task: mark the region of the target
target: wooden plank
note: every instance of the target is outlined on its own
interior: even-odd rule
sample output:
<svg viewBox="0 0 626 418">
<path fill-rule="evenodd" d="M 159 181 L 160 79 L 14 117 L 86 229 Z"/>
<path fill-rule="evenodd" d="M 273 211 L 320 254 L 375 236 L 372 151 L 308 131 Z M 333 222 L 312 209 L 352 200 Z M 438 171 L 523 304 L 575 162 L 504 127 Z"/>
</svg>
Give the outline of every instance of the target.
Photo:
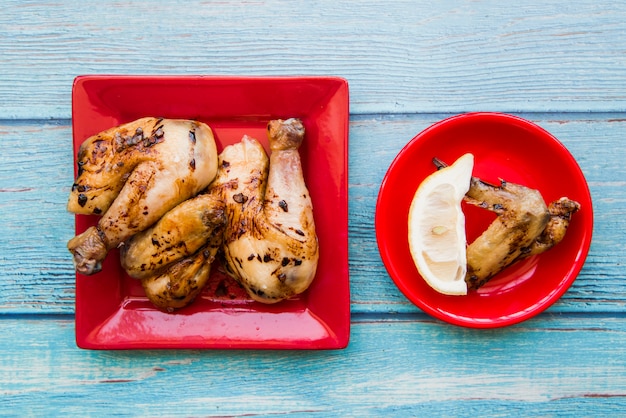
<svg viewBox="0 0 626 418">
<path fill-rule="evenodd" d="M 502 330 L 482 331 L 463 329 L 431 321 L 421 315 L 401 315 L 399 320 L 382 321 L 372 317 L 353 323 L 351 343 L 347 349 L 339 351 L 122 351 L 118 352 L 84 351 L 74 347 L 72 317 L 0 318 L 0 402 L 3 415 L 34 416 L 52 415 L 87 416 L 131 415 L 136 416 L 246 416 L 259 414 L 322 416 L 420 415 L 489 416 L 499 415 L 554 416 L 608 416 L 621 414 L 626 406 L 626 359 L 619 347 L 626 346 L 626 330 L 623 319 L 592 315 L 552 316 Z"/>
<path fill-rule="evenodd" d="M 0 313 L 72 313 L 74 300 L 74 278 L 70 256 L 65 244 L 73 235 L 73 218 L 65 209 L 67 194 L 72 183 L 71 129 L 67 121 L 38 121 L 8 122 L 0 123 L 0 140 L 4 146 L 0 161 L 0 234 L 3 238 L 0 245 L 0 280 Z M 626 262 L 625 239 L 625 210 L 623 193 L 626 168 L 622 163 L 626 156 L 626 119 L 619 115 L 531 114 L 525 116 L 547 129 L 563 141 L 577 159 L 590 185 L 595 211 L 595 230 L 591 250 L 585 266 L 571 289 L 552 309 L 558 311 L 624 311 L 626 295 L 623 266 Z M 387 167 L 400 149 L 417 133 L 429 125 L 449 115 L 444 114 L 398 115 L 381 117 L 353 116 L 350 124 L 349 223 L 350 268 L 353 312 L 417 312 L 397 289 L 387 274 L 379 255 L 373 226 L 376 200 L 381 182 Z"/>
<path fill-rule="evenodd" d="M 351 85 L 352 113 L 458 112 L 471 110 L 530 111 L 625 111 L 626 43 L 626 4 L 618 2 L 577 1 L 574 7 L 566 0 L 541 2 L 521 0 L 512 8 L 495 2 L 455 1 L 435 2 L 387 1 L 382 12 L 379 2 L 321 0 L 311 7 L 283 1 L 237 2 L 170 1 L 157 4 L 149 1 L 126 2 L 94 0 L 75 2 L 29 2 L 6 0 L 0 7 L 0 118 L 70 118 L 70 88 L 75 75 L 94 73 L 148 74 L 335 75 L 346 77 Z"/>
</svg>

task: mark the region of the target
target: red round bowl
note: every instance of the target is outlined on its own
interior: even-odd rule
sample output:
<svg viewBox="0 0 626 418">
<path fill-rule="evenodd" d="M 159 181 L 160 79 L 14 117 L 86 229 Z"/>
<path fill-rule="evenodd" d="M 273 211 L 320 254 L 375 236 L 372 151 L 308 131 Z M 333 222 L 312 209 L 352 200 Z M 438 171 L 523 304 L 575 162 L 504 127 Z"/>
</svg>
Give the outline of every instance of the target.
<svg viewBox="0 0 626 418">
<path fill-rule="evenodd" d="M 476 328 L 494 328 L 519 323 L 545 310 L 563 295 L 578 275 L 584 263 L 590 247 L 593 227 L 593 212 L 591 198 L 586 180 L 576 161 L 563 144 L 545 130 L 533 123 L 516 116 L 498 113 L 469 113 L 450 117 L 429 127 L 412 139 L 396 156 L 383 179 L 378 196 L 375 218 L 376 237 L 383 262 L 394 283 L 409 300 L 428 314 L 455 325 Z M 429 287 L 419 274 L 411 257 L 408 242 L 408 211 L 415 192 L 421 182 L 436 169 L 432 162 L 434 156 L 450 164 L 466 152 L 475 156 L 473 175 L 498 185 L 500 179 L 538 189 L 547 203 L 564 196 L 581 203 L 581 209 L 573 217 L 564 240 L 549 251 L 518 262 L 506 268 L 478 290 L 470 290 L 466 296 L 450 296 L 441 294 Z M 463 203 L 468 244 L 480 235 L 495 218 L 493 213 Z"/>
</svg>

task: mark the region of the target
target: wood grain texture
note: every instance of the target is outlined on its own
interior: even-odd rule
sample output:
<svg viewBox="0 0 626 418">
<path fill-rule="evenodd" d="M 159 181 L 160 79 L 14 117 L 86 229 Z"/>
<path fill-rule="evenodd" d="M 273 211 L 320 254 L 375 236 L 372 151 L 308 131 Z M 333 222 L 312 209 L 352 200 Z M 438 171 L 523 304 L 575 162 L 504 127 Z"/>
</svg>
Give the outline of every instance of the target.
<svg viewBox="0 0 626 418">
<path fill-rule="evenodd" d="M 277 1 L 239 2 L 172 1 L 155 4 L 151 1 L 124 2 L 91 0 L 76 2 L 51 2 L 7 0 L 0 7 L 0 118 L 70 118 L 70 86 L 75 75 L 94 73 L 290 75 L 294 74 L 335 75 L 349 79 L 352 113 L 462 112 L 471 110 L 530 111 L 626 111 L 626 97 L 623 86 L 626 75 L 626 4 L 618 2 L 577 1 L 575 5 L 562 1 L 518 1 L 514 7 L 497 1 L 390 1 L 386 2 L 321 0 L 310 4 Z"/>
<path fill-rule="evenodd" d="M 0 2 L 0 319 L 0 416 L 256 416 L 619 416 L 626 410 L 626 277 L 626 196 L 626 2 L 521 0 L 512 5 L 499 1 L 447 0 L 435 2 L 401 0 L 384 2 L 320 0 L 315 2 L 170 0 L 166 2 L 93 0 L 54 2 L 36 0 L 7 0 Z M 83 351 L 74 344 L 74 273 L 66 243 L 74 234 L 73 216 L 64 209 L 73 178 L 71 140 L 71 86 L 75 75 L 94 74 L 335 75 L 346 78 L 350 84 L 349 205 L 349 257 L 351 281 L 352 334 L 348 349 L 335 351 Z M 559 138 L 579 162 L 591 189 L 595 218 L 593 241 L 585 266 L 569 291 L 549 311 L 521 324 L 498 330 L 473 330 L 450 326 L 419 312 L 395 287 L 381 262 L 374 231 L 375 204 L 382 178 L 395 155 L 419 131 L 449 115 L 469 111 L 498 111 L 514 113 L 538 123 Z"/>
<path fill-rule="evenodd" d="M 0 174 L 0 236 L 12 238 L 3 241 L 0 262 L 0 313 L 72 313 L 74 300 L 74 275 L 66 241 L 73 236 L 73 217 L 64 209 L 72 182 L 71 128 L 68 121 L 24 121 L 0 123 L 0 141 L 5 145 Z M 623 272 L 626 256 L 624 237 L 626 213 L 623 194 L 626 168 L 622 162 L 626 157 L 626 121 L 617 114 L 606 115 L 552 114 L 522 114 L 551 132 L 563 142 L 578 161 L 589 183 L 594 203 L 595 227 L 591 250 L 583 270 L 569 291 L 552 309 L 559 312 L 594 311 L 625 312 L 626 288 Z M 380 184 L 389 165 L 397 153 L 416 133 L 449 114 L 425 114 L 427 115 L 353 116 L 350 124 L 349 167 L 349 257 L 353 312 L 417 312 L 416 308 L 400 293 L 389 277 L 380 259 L 374 228 L 375 206 Z"/>
<path fill-rule="evenodd" d="M 5 124 L 0 121 L 0 141 L 5 147 L 0 160 L 0 235 L 2 239 L 0 255 L 0 282 L 3 288 L 0 304 L 0 312 L 57 312 L 70 310 L 74 300 L 73 279 L 68 269 L 71 265 L 71 258 L 66 248 L 67 240 L 73 236 L 74 219 L 65 209 L 73 174 L 73 165 L 71 139 L 71 128 L 66 121 L 23 121 Z"/>
<path fill-rule="evenodd" d="M 16 412 L 20 415 L 109 416 L 248 416 L 294 414 L 298 416 L 405 416 L 410 415 L 495 416 L 595 416 L 620 414 L 626 394 L 626 358 L 621 350 L 611 349 L 626 346 L 626 331 L 623 318 L 551 316 L 502 330 L 476 331 L 452 327 L 431 321 L 420 315 L 406 315 L 398 319 L 384 322 L 363 320 L 354 323 L 351 342 L 347 350 L 302 352 L 246 351 L 82 351 L 73 346 L 73 318 L 53 317 L 46 319 L 0 319 L 0 350 L 0 397 L 3 411 Z"/>
</svg>

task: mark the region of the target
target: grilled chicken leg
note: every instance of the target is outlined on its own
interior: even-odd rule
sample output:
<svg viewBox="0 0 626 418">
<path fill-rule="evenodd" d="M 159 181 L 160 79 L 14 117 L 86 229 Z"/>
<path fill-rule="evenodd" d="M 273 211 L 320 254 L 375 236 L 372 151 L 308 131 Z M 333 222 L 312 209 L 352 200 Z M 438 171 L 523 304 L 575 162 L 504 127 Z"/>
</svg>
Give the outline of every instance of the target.
<svg viewBox="0 0 626 418">
<path fill-rule="evenodd" d="M 214 260 L 222 242 L 222 235 L 216 231 L 208 239 L 207 244 L 194 254 L 180 259 L 169 265 L 158 274 L 141 279 L 141 283 L 148 298 L 154 305 L 170 312 L 189 305 L 203 289 L 209 280 L 211 268 L 211 264 Z"/>
<path fill-rule="evenodd" d="M 172 263 L 193 255 L 199 250 L 206 245 L 210 238 L 216 235 L 221 236 L 226 219 L 224 202 L 212 193 L 203 193 L 180 204 L 166 213 L 157 223 L 127 240 L 121 248 L 120 259 L 122 266 L 131 277 L 138 279 L 144 279 L 155 275 Z"/>
<path fill-rule="evenodd" d="M 305 291 L 315 276 L 319 255 L 311 199 L 304 181 L 298 148 L 303 140 L 304 128 L 300 121 L 296 119 L 270 121 L 268 125 L 268 135 L 271 152 L 270 160 L 258 141 L 246 136 L 239 143 L 226 147 L 219 158 L 220 172 L 211 188 L 219 188 L 225 202 L 228 221 L 225 229 L 223 250 L 228 273 L 241 283 L 253 299 L 265 303 L 274 303 Z"/>
<path fill-rule="evenodd" d="M 68 249 L 72 252 L 76 269 L 80 274 L 92 274 L 100 271 L 102 262 L 109 250 L 156 222 L 164 213 L 205 188 L 214 179 L 217 169 L 217 150 L 211 130 L 207 125 L 194 121 L 144 118 L 102 132 L 88 139 L 81 145 L 78 155 L 78 175 L 71 192 L 67 209 L 74 213 L 103 215 L 97 224 L 69 241 Z"/>
<path fill-rule="evenodd" d="M 205 286 L 209 278 L 211 265 L 222 243 L 224 226 L 226 221 L 224 202 L 213 194 L 203 193 L 180 204 L 168 212 L 153 226 L 131 237 L 121 248 L 121 265 L 131 277 L 141 279 L 142 285 L 149 300 L 158 307 L 170 311 L 183 307 L 192 302 Z"/>
</svg>

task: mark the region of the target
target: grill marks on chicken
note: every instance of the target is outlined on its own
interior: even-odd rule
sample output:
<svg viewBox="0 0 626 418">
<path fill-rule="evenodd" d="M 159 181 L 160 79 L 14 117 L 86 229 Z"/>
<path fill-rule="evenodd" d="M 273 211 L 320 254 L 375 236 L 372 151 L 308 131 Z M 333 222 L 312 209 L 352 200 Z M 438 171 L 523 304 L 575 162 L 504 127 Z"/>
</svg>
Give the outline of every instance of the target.
<svg viewBox="0 0 626 418">
<path fill-rule="evenodd" d="M 188 305 L 198 296 L 209 280 L 211 272 L 211 266 L 222 243 L 223 231 L 226 221 L 225 204 L 213 194 L 203 193 L 180 204 L 168 212 L 153 226 L 131 237 L 121 248 L 120 259 L 123 268 L 132 277 L 140 280 L 147 297 L 155 306 L 170 312 Z"/>
<path fill-rule="evenodd" d="M 169 265 L 158 274 L 141 279 L 142 286 L 148 299 L 156 306 L 170 312 L 188 305 L 197 297 L 209 281 L 211 269 L 211 265 L 215 259 L 222 242 L 221 227 L 213 231 L 209 236 L 205 245 L 194 254 L 179 259 Z"/>
<path fill-rule="evenodd" d="M 206 188 L 214 178 L 217 170 L 217 153 L 212 131 L 207 125 L 196 121 L 149 118 L 144 118 L 104 131 L 87 139 L 80 147 L 77 160 L 78 168 L 77 177 L 69 197 L 68 210 L 74 213 L 103 215 L 97 224 L 69 241 L 68 249 L 72 252 L 76 269 L 81 274 L 93 274 L 100 271 L 102 262 L 109 250 L 116 247 L 135 234 L 155 223 L 167 211 Z"/>
<path fill-rule="evenodd" d="M 466 279 L 469 288 L 478 289 L 494 276 L 505 268 L 519 260 L 547 251 L 563 239 L 573 214 L 581 207 L 579 203 L 564 197 L 553 202 L 547 207 L 539 191 L 523 186 L 502 181 L 500 186 L 493 186 L 473 177 L 465 200 L 470 203 L 495 212 L 498 216 L 485 232 L 467 247 L 467 261 L 468 267 Z"/>
<path fill-rule="evenodd" d="M 122 266 L 132 278 L 143 279 L 154 275 L 171 263 L 194 254 L 203 247 L 212 236 L 221 235 L 226 219 L 224 203 L 213 194 L 205 193 L 199 195 L 180 204 L 166 213 L 155 225 L 131 237 L 121 248 L 120 260 Z"/>
<path fill-rule="evenodd" d="M 304 128 L 298 119 L 271 121 L 268 125 L 268 135 L 271 152 L 269 160 L 262 146 L 255 139 L 244 136 L 240 143 L 226 147 L 218 159 L 220 170 L 212 188 L 219 189 L 226 206 L 227 220 L 223 248 L 227 271 L 244 287 L 252 298 L 263 303 L 274 303 L 301 293 L 307 289 L 315 276 L 319 255 L 311 199 L 304 181 L 298 149 L 304 137 Z"/>
<path fill-rule="evenodd" d="M 566 197 L 563 197 L 550 203 L 548 207 L 548 211 L 550 216 L 548 223 L 542 232 L 525 252 L 520 255 L 520 259 L 526 258 L 546 251 L 550 249 L 560 242 L 564 238 L 570 223 L 572 215 L 580 209 L 580 204 Z"/>
<path fill-rule="evenodd" d="M 141 280 L 142 285 L 149 300 L 158 307 L 170 311 L 183 307 L 191 303 L 207 284 L 210 276 L 211 266 L 222 243 L 224 226 L 226 221 L 224 202 L 213 194 L 203 193 L 180 204 L 168 212 L 153 226 L 131 237 L 121 249 L 121 265 L 131 277 Z"/>
<path fill-rule="evenodd" d="M 221 249 L 227 272 L 238 281 L 253 299 L 265 303 L 274 303 L 305 291 L 315 276 L 319 255 L 311 199 L 304 181 L 299 151 L 304 135 L 304 127 L 299 119 L 270 121 L 267 128 L 271 153 L 269 158 L 259 142 L 245 135 L 239 143 L 226 147 L 218 159 L 210 127 L 196 122 L 145 118 L 101 133 L 89 139 L 81 146 L 78 157 L 79 172 L 67 207 L 71 212 L 89 214 L 104 214 L 96 226 L 69 241 L 68 247 L 73 254 L 77 271 L 84 274 L 93 274 L 100 270 L 102 261 L 110 249 L 119 246 L 122 266 L 130 276 L 140 280 L 147 296 L 157 307 L 170 311 L 186 306 L 198 296 L 209 280 L 211 265 Z"/>
<path fill-rule="evenodd" d="M 485 209 L 495 212 L 498 216 L 483 233 L 467 247 L 467 263 L 468 267 L 466 279 L 469 288 L 479 288 L 496 274 L 519 258 L 544 230 L 550 218 L 546 205 L 540 193 L 536 190 L 512 183 L 502 182 L 500 186 L 494 186 L 486 183 L 476 178 L 472 178 L 469 191 L 466 195 L 466 201 Z"/>
</svg>

